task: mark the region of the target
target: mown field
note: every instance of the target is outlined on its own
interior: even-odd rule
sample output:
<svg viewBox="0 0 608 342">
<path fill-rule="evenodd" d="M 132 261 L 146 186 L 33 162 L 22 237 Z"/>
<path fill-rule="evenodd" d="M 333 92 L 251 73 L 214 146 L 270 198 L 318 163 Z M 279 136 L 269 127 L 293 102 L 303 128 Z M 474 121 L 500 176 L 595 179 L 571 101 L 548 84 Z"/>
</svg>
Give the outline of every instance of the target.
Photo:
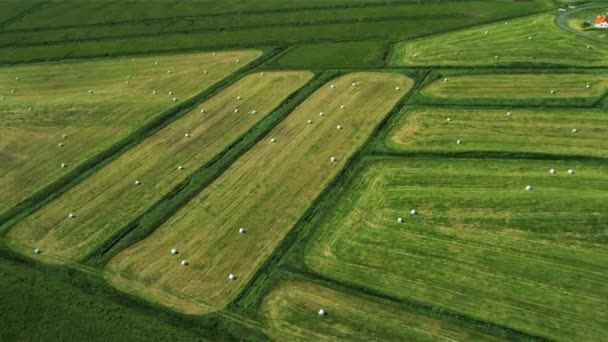
<svg viewBox="0 0 608 342">
<path fill-rule="evenodd" d="M 578 106 L 592 105 L 605 96 L 608 85 L 605 74 L 577 74 L 565 73 L 563 74 L 489 74 L 448 76 L 435 80 L 421 89 L 420 94 L 425 97 L 464 103 L 480 102 L 485 103 L 507 102 L 520 103 L 543 101 L 544 104 L 557 103 L 557 104 L 577 102 Z"/>
<path fill-rule="evenodd" d="M 599 38 L 604 39 L 608 39 L 608 30 L 604 29 L 599 29 L 594 27 L 596 15 L 605 15 L 605 8 L 598 6 L 593 8 L 581 10 L 571 14 L 566 22 L 568 26 L 585 34 L 590 36 Z M 585 23 L 590 23 L 590 25 L 586 25 Z"/>
<path fill-rule="evenodd" d="M 221 309 L 237 294 L 328 183 L 337 175 L 351 156 L 366 140 L 386 114 L 413 85 L 412 80 L 403 75 L 387 73 L 351 73 L 331 81 L 316 92 L 207 188 L 146 239 L 136 244 L 112 259 L 106 268 L 107 280 L 120 289 L 191 314 L 199 314 Z M 191 264 L 186 267 L 180 266 L 180 260 L 186 260 Z M 173 248 L 177 248 L 179 256 L 168 253 Z M 237 277 L 231 281 L 227 278 L 231 273 Z M 241 227 L 247 232 L 240 234 Z"/>
<path fill-rule="evenodd" d="M 0 212 L 4 212 L 30 195 L 65 175 L 82 163 L 136 131 L 141 126 L 187 99 L 204 90 L 260 55 L 259 51 L 218 52 L 215 56 L 209 53 L 138 58 L 134 60 L 130 58 L 102 61 L 47 64 L 0 68 L 0 133 L 3 137 L 0 141 Z"/>
<path fill-rule="evenodd" d="M 266 298 L 262 307 L 267 332 L 269 336 L 278 340 L 288 338 L 294 340 L 330 340 L 343 339 L 367 341 L 371 339 L 428 341 L 441 340 L 499 340 L 490 335 L 463 328 L 454 324 L 407 311 L 393 305 L 338 291 L 312 282 L 301 281 L 283 283 Z M 327 312 L 327 317 L 319 317 L 318 312 L 321 308 Z"/>
<path fill-rule="evenodd" d="M 560 6 L 572 14 L 568 25 L 575 25 L 596 10 L 575 11 L 602 3 L 562 0 L 255 0 L 175 0 L 147 1 L 7 0 L 0 3 L 0 317 L 0 340 L 89 341 L 264 340 L 559 341 L 604 341 L 608 326 L 607 171 L 607 46 L 597 37 L 582 37 L 562 25 Z"/>
<path fill-rule="evenodd" d="M 603 223 L 607 214 L 602 205 L 606 200 L 606 164 L 568 161 L 425 159 L 379 159 L 366 168 L 323 221 L 305 255 L 306 264 L 313 270 L 333 279 L 367 288 L 391 297 L 418 301 L 460 312 L 480 320 L 499 323 L 537 336 L 570 340 L 602 340 L 608 319 L 605 299 L 608 255 L 604 247 L 607 231 Z M 570 167 L 577 172 L 572 175 L 566 172 Z M 524 190 L 527 185 L 533 185 L 533 191 Z M 404 223 L 397 222 L 398 217 L 404 217 Z M 558 173 L 549 174 L 552 167 Z M 409 214 L 415 208 L 418 215 Z"/>
<path fill-rule="evenodd" d="M 390 64 L 396 66 L 494 66 L 502 67 L 521 66 L 579 66 L 584 67 L 605 66 L 608 61 L 608 47 L 604 44 L 576 36 L 561 29 L 554 22 L 556 17 L 550 13 L 474 27 L 438 35 L 431 38 L 402 42 L 395 45 L 391 55 Z"/>
<path fill-rule="evenodd" d="M 127 152 L 111 163 L 11 229 L 7 237 L 12 246 L 26 252 L 40 247 L 44 252 L 41 256 L 55 262 L 78 261 L 102 246 L 189 175 L 194 170 L 200 168 L 225 149 L 312 77 L 312 72 L 271 72 L 248 75 L 209 100 L 197 106 L 193 110 Z M 72 212 L 77 216 L 72 219 L 67 216 Z"/>
<path fill-rule="evenodd" d="M 402 117 L 386 137 L 385 143 L 387 148 L 394 151 L 413 152 L 446 153 L 481 152 L 527 153 L 560 156 L 571 156 L 608 157 L 608 146 L 605 138 L 608 133 L 608 118 L 603 110 L 575 109 L 560 109 L 480 108 L 417 107 L 412 109 L 405 109 L 402 113 Z M 457 144 L 456 140 L 461 140 L 462 144 Z M 571 132 L 576 128 L 576 133 Z"/>
</svg>

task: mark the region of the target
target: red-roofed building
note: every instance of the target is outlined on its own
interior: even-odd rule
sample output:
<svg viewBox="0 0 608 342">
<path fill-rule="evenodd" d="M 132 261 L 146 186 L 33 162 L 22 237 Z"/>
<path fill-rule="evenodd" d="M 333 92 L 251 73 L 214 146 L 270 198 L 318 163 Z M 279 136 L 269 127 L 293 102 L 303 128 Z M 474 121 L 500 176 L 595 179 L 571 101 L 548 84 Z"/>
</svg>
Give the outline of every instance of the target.
<svg viewBox="0 0 608 342">
<path fill-rule="evenodd" d="M 608 16 L 604 16 L 598 15 L 596 18 L 595 23 L 595 27 L 598 28 L 608 28 Z"/>
</svg>

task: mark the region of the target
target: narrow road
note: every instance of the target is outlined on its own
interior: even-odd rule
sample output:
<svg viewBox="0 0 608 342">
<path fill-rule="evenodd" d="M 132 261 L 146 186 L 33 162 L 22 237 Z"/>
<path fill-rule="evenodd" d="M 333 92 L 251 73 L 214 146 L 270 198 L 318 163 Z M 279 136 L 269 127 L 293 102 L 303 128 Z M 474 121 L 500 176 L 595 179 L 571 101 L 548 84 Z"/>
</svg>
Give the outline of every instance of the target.
<svg viewBox="0 0 608 342">
<path fill-rule="evenodd" d="M 568 26 L 567 22 L 571 14 L 579 12 L 584 10 L 596 8 L 604 8 L 608 7 L 608 4 L 592 4 L 588 5 L 585 5 L 578 7 L 575 9 L 569 9 L 565 12 L 558 16 L 556 20 L 556 24 L 563 29 L 576 35 L 592 40 L 608 44 L 608 39 L 604 39 L 587 35 L 579 31 Z"/>
</svg>

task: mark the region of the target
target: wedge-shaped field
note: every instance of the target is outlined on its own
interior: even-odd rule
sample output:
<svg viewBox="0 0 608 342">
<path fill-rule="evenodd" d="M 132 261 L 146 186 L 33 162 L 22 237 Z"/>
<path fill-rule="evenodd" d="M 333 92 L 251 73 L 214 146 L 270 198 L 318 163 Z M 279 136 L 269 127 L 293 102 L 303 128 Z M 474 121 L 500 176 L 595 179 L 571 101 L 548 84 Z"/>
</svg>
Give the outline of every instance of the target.
<svg viewBox="0 0 608 342">
<path fill-rule="evenodd" d="M 458 340 L 462 341 L 479 340 L 489 341 L 498 340 L 491 336 L 462 327 L 449 322 L 408 311 L 402 308 L 354 295 L 345 293 L 312 282 L 301 281 L 285 283 L 271 292 L 264 301 L 262 308 L 267 333 L 278 340 L 309 340 L 313 339 L 318 340 L 400 340 L 417 341 Z M 318 310 L 325 310 L 326 316 L 319 316 Z"/>
<path fill-rule="evenodd" d="M 608 260 L 607 235 L 608 167 L 604 164 L 556 161 L 518 161 L 446 159 L 378 159 L 370 162 L 323 221 L 305 253 L 305 263 L 315 271 L 340 281 L 358 285 L 395 298 L 421 302 L 484 322 L 490 322 L 536 336 L 559 340 L 603 340 L 608 322 Z"/>
<path fill-rule="evenodd" d="M 276 107 L 288 96 L 308 81 L 313 75 L 309 72 L 271 72 L 251 74 L 242 79 L 152 136 L 29 217 L 23 220 L 9 232 L 8 237 L 15 246 L 28 249 L 39 248 L 43 250 L 41 257 L 51 257 L 66 261 L 74 261 L 84 257 L 101 246 L 132 220 L 136 218 L 192 172 L 202 166 L 227 147 Z M 69 217 L 70 212 L 74 214 L 74 218 Z"/>
<path fill-rule="evenodd" d="M 473 151 L 496 152 L 520 152 L 562 155 L 584 155 L 600 157 L 608 157 L 608 116 L 605 111 L 596 110 L 560 109 L 543 109 L 535 110 L 513 109 L 475 109 L 424 107 L 405 110 L 402 117 L 386 138 L 386 145 L 393 150 L 417 152 L 468 152 Z M 456 144 L 459 139 L 462 144 Z"/>
<path fill-rule="evenodd" d="M 440 79 L 433 82 L 422 88 L 421 94 L 428 97 L 436 97 L 444 99 L 460 99 L 470 101 L 481 99 L 507 100 L 512 99 L 571 99 L 575 98 L 596 100 L 605 95 L 608 85 L 605 74 L 484 74 L 480 75 L 453 76 Z"/>
<path fill-rule="evenodd" d="M 116 288 L 156 301 L 180 311 L 193 314 L 221 309 L 242 289 L 260 265 L 264 261 L 317 197 L 365 141 L 375 128 L 413 84 L 412 80 L 402 75 L 386 73 L 353 73 L 337 78 L 317 91 L 204 191 L 146 239 L 114 257 L 107 266 L 106 277 Z M 178 249 L 177 256 L 170 253 L 172 248 Z M 189 266 L 180 266 L 182 260 L 188 261 Z M 236 278 L 230 280 L 230 273 Z"/>
<path fill-rule="evenodd" d="M 259 56 L 261 51 L 241 51 L 182 55 L 53 64 L 55 63 L 0 68 L 0 213 L 69 172 L 72 168 L 111 146 L 164 111 L 202 91 Z"/>
<path fill-rule="evenodd" d="M 599 42 L 589 40 L 579 37 L 560 28 L 554 23 L 555 17 L 549 13 L 535 16 L 471 28 L 460 31 L 442 34 L 410 42 L 404 42 L 396 44 L 392 52 L 391 61 L 393 65 L 421 66 L 440 65 L 479 66 L 496 65 L 500 66 L 536 64 L 543 65 L 602 66 L 608 62 L 608 46 Z"/>
</svg>

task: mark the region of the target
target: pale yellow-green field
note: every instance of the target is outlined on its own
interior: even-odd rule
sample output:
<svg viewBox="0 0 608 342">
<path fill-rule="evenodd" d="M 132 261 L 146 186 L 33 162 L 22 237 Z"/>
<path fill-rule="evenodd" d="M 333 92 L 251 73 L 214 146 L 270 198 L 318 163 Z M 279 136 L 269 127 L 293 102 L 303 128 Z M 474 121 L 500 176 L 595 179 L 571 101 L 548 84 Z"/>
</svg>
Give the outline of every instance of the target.
<svg viewBox="0 0 608 342">
<path fill-rule="evenodd" d="M 554 22 L 556 17 L 551 14 L 541 14 L 539 15 L 479 26 L 399 43 L 395 45 L 391 55 L 391 65 L 403 66 L 482 66 L 495 65 L 500 66 L 523 65 L 566 65 L 586 67 L 591 66 L 605 66 L 608 62 L 608 45 L 579 37 L 558 27 Z"/>
<path fill-rule="evenodd" d="M 260 56 L 260 50 L 241 51 L 191 54 L 138 58 L 134 59 L 129 58 L 84 62 L 47 63 L 31 65 L 0 68 L 0 214 L 36 191 L 58 179 L 71 169 L 117 142 L 159 114 L 200 92 Z M 62 163 L 68 164 L 65 168 L 60 167 Z"/>
<path fill-rule="evenodd" d="M 498 152 L 542 153 L 567 156 L 578 155 L 585 155 L 608 158 L 608 116 L 603 110 L 591 109 L 499 109 L 423 107 L 405 109 L 403 116 L 387 136 L 386 143 L 391 149 L 402 151 L 419 152 L 469 152 L 473 151 Z M 457 144 L 456 140 L 461 140 L 462 144 Z M 576 129 L 576 133 L 571 132 Z"/>
<path fill-rule="evenodd" d="M 192 172 L 202 166 L 252 127 L 290 95 L 312 78 L 313 73 L 293 71 L 257 73 L 248 75 L 127 152 L 35 213 L 19 222 L 8 234 L 9 243 L 18 249 L 30 251 L 34 248 L 41 248 L 44 252 L 39 256 L 56 262 L 77 261 L 105 243 L 122 228 L 144 212 Z M 74 213 L 77 218 L 68 218 L 69 213 Z"/>
<path fill-rule="evenodd" d="M 190 314 L 199 314 L 221 309 L 234 298 L 288 232 L 302 216 L 314 200 L 340 171 L 349 159 L 361 146 L 379 123 L 413 85 L 413 80 L 399 74 L 371 72 L 345 74 L 330 82 L 317 91 L 231 167 L 219 178 L 146 239 L 132 246 L 112 259 L 106 267 L 106 279 L 117 288 Z M 179 255 L 170 255 L 171 248 L 179 249 Z M 181 260 L 188 260 L 189 267 L 180 266 Z M 228 274 L 234 274 L 237 278 L 230 282 Z M 245 234 L 238 233 L 240 228 L 247 229 Z M 331 156 L 337 158 L 335 162 L 330 161 Z"/>
<path fill-rule="evenodd" d="M 465 99 L 557 99 L 580 98 L 600 98 L 605 94 L 608 87 L 607 74 L 481 74 L 474 75 L 450 76 L 434 81 L 421 89 L 421 94 L 430 97 Z"/>
<path fill-rule="evenodd" d="M 264 319 L 265 330 L 268 335 L 278 340 L 322 340 L 326 341 L 347 340 L 367 341 L 372 340 L 433 341 L 441 340 L 460 341 L 470 341 L 474 340 L 493 341 L 500 339 L 440 319 L 436 319 L 401 308 L 359 296 L 347 294 L 315 283 L 304 281 L 283 283 L 265 298 L 261 308 Z M 326 311 L 327 316 L 319 316 L 318 311 L 322 309 Z"/>
</svg>

